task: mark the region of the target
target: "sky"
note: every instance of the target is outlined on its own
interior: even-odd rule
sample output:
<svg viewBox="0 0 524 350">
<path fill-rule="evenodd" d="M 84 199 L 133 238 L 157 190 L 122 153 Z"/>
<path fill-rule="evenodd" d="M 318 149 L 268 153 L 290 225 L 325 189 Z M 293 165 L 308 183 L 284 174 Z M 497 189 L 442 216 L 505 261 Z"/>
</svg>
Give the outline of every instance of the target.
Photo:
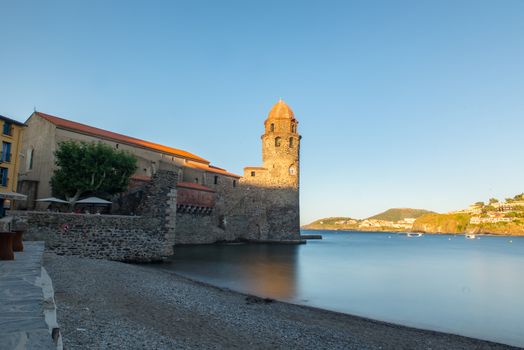
<svg viewBox="0 0 524 350">
<path fill-rule="evenodd" d="M 35 110 L 192 152 L 240 175 L 244 166 L 260 166 L 263 122 L 272 106 L 281 98 L 294 110 L 301 136 L 301 223 L 329 216 L 367 217 L 392 207 L 422 208 L 442 212 L 459 209 L 479 200 L 509 197 L 524 191 L 524 0 L 476 0 L 244 1 L 105 1 L 14 1 L 0 0 L 0 114 L 23 121 Z"/>
</svg>

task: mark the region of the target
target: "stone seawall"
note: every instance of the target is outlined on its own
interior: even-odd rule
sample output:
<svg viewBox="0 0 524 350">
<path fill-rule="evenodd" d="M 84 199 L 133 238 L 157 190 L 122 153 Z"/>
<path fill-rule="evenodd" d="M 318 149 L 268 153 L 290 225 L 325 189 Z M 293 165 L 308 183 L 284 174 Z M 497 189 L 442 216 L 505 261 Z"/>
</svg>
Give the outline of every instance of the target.
<svg viewBox="0 0 524 350">
<path fill-rule="evenodd" d="M 139 210 L 140 216 L 102 215 L 46 212 L 36 211 L 11 211 L 10 215 L 14 216 L 15 222 L 22 223 L 27 228 L 25 239 L 34 240 L 41 240 L 46 242 L 46 248 L 55 252 L 60 255 L 75 255 L 92 258 L 131 262 L 147 262 L 160 261 L 169 256 L 173 255 L 173 246 L 175 242 L 176 204 L 176 190 L 177 174 L 170 171 L 159 170 L 145 188 Z"/>
<path fill-rule="evenodd" d="M 172 249 L 166 249 L 166 235 L 161 226 L 160 219 L 148 217 L 104 215 L 96 215 L 23 211 L 10 211 L 11 215 L 15 216 L 16 221 L 27 223 L 27 230 L 24 238 L 28 240 L 44 240 L 48 249 L 60 255 L 76 255 L 85 257 L 134 262 L 146 262 L 159 261 L 172 254 Z"/>
</svg>

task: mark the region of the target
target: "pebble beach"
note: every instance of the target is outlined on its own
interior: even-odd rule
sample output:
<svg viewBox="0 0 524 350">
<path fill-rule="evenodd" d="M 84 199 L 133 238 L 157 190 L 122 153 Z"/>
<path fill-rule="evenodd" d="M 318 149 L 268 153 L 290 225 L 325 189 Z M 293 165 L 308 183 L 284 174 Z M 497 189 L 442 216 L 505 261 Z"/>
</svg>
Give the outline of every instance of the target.
<svg viewBox="0 0 524 350">
<path fill-rule="evenodd" d="M 58 320 L 65 349 L 514 349 L 510 346 L 449 334 L 415 329 L 349 315 L 255 297 L 216 287 L 182 277 L 171 272 L 139 265 L 45 253 L 44 266 L 53 281 Z"/>
</svg>

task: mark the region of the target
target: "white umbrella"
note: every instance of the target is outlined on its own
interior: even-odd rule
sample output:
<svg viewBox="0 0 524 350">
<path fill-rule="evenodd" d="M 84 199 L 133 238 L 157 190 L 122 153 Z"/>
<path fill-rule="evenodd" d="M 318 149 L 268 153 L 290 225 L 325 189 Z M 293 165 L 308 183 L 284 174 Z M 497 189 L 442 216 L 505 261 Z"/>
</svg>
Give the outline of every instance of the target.
<svg viewBox="0 0 524 350">
<path fill-rule="evenodd" d="M 45 198 L 34 200 L 37 202 L 42 202 L 59 203 L 70 203 L 66 201 L 55 197 L 48 197 L 50 198 Z"/>
<path fill-rule="evenodd" d="M 95 197 L 89 197 L 84 199 L 83 199 L 76 202 L 76 204 L 112 204 L 112 202 L 105 200 L 101 198 Z"/>
<path fill-rule="evenodd" d="M 19 200 L 27 200 L 27 196 L 26 195 L 14 192 L 0 192 L 0 199 Z"/>
</svg>

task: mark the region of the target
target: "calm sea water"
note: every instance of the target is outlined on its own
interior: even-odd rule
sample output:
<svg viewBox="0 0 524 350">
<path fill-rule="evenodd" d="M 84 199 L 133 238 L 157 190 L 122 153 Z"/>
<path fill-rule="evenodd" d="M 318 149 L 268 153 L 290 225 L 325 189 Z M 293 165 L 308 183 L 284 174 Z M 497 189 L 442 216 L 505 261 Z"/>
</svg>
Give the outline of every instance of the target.
<svg viewBox="0 0 524 350">
<path fill-rule="evenodd" d="M 337 311 L 420 328 L 442 331 L 524 347 L 524 237 L 483 237 L 468 241 L 464 236 L 442 235 L 426 235 L 416 238 L 394 233 L 320 232 L 304 232 L 324 235 L 324 240 L 311 240 L 305 245 L 218 245 L 177 247 L 171 264 L 157 267 L 172 269 L 182 275 L 223 287 L 260 296 Z"/>
</svg>

